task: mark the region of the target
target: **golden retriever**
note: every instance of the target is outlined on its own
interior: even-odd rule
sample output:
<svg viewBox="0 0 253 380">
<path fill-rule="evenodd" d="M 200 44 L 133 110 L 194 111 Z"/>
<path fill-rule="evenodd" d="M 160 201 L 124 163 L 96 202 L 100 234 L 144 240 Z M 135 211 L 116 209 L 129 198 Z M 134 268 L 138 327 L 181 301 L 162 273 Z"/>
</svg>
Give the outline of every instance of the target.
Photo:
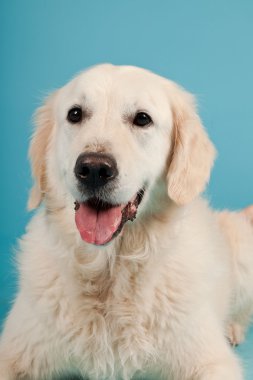
<svg viewBox="0 0 253 380">
<path fill-rule="evenodd" d="M 18 257 L 20 289 L 5 325 L 0 346 L 0 380 L 28 379 L 32 380 L 51 379 L 60 374 L 77 374 L 92 380 L 127 379 L 150 376 L 156 379 L 191 380 L 239 380 L 243 378 L 241 366 L 230 345 L 237 344 L 242 340 L 253 310 L 253 249 L 252 208 L 236 213 L 211 211 L 206 201 L 199 196 L 208 181 L 216 150 L 208 137 L 197 114 L 193 96 L 171 81 L 140 68 L 105 64 L 87 70 L 49 97 L 36 114 L 36 127 L 31 143 L 30 154 L 35 183 L 30 195 L 29 208 L 36 208 L 43 202 L 29 224 L 25 236 L 21 239 Z"/>
</svg>

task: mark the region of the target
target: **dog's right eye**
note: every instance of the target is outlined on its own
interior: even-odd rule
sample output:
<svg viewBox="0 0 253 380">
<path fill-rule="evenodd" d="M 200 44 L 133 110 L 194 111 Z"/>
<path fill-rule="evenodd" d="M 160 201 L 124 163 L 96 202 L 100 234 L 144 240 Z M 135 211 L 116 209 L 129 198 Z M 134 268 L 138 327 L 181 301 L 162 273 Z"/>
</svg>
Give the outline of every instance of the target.
<svg viewBox="0 0 253 380">
<path fill-rule="evenodd" d="M 143 112 L 138 112 L 135 116 L 133 122 L 134 125 L 139 127 L 143 127 L 147 126 L 152 123 L 152 119 L 151 118 L 147 113 Z"/>
<path fill-rule="evenodd" d="M 78 123 L 82 121 L 83 113 L 82 109 L 79 107 L 75 106 L 68 111 L 67 120 L 72 123 Z"/>
</svg>

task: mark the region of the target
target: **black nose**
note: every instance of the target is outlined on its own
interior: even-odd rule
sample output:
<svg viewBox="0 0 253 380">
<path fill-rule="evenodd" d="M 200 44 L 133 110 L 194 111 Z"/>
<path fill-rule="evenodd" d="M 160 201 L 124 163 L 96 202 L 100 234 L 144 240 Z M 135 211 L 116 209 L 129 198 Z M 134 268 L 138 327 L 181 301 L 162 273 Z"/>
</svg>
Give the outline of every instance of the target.
<svg viewBox="0 0 253 380">
<path fill-rule="evenodd" d="M 117 166 L 115 159 L 110 155 L 105 154 L 101 153 L 84 153 L 78 156 L 75 166 L 74 172 L 79 182 L 84 185 L 89 189 L 95 189 L 103 186 L 117 177 L 118 173 Z"/>
</svg>

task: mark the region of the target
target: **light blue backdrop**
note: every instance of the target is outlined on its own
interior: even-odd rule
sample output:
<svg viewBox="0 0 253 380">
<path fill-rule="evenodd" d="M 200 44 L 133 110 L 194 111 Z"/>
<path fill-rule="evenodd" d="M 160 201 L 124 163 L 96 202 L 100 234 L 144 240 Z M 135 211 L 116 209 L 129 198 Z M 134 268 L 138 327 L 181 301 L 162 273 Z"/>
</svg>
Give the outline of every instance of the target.
<svg viewBox="0 0 253 380">
<path fill-rule="evenodd" d="M 26 211 L 27 194 L 31 183 L 27 158 L 28 143 L 31 132 L 31 116 L 43 97 L 47 92 L 64 84 L 77 72 L 90 65 L 103 62 L 138 65 L 152 70 L 176 81 L 197 95 L 201 116 L 210 135 L 218 148 L 219 154 L 208 191 L 212 205 L 219 208 L 229 207 L 233 209 L 245 206 L 253 202 L 253 117 L 253 0 L 152 0 L 82 0 L 65 1 L 61 0 L 2 0 L 0 6 L 0 94 L 1 127 L 0 142 L 1 168 L 0 207 L 0 318 L 4 316 L 15 287 L 15 275 L 11 260 L 11 251 L 17 237 L 21 235 L 30 216 Z M 241 348 L 248 356 L 253 356 L 248 343 Z"/>
</svg>

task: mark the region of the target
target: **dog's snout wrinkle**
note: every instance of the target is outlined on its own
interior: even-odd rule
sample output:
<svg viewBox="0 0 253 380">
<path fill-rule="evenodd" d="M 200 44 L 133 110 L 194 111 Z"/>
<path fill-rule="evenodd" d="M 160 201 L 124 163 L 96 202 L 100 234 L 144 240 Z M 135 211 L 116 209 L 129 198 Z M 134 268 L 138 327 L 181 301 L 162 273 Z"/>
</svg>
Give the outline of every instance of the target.
<svg viewBox="0 0 253 380">
<path fill-rule="evenodd" d="M 87 189 L 94 190 L 101 187 L 105 185 L 110 181 L 114 180 L 118 174 L 117 164 L 113 156 L 108 154 L 91 152 L 89 153 L 84 153 L 78 156 L 74 170 L 75 175 L 79 182 L 87 188 Z"/>
</svg>

